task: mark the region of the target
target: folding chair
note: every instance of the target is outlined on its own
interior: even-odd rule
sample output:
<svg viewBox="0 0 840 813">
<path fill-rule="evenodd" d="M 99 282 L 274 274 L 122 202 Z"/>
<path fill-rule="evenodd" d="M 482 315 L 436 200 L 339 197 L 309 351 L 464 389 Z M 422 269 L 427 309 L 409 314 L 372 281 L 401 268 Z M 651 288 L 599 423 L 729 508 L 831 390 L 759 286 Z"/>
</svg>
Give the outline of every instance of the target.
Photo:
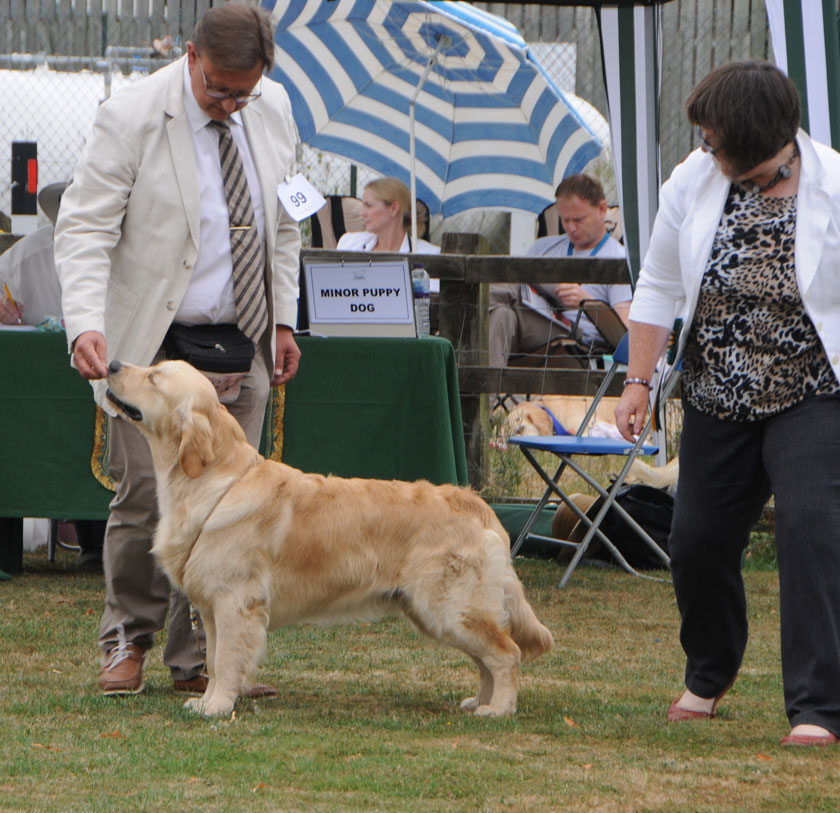
<svg viewBox="0 0 840 813">
<path fill-rule="evenodd" d="M 339 238 L 346 232 L 359 231 L 364 231 L 364 222 L 361 216 L 362 200 L 351 196 L 335 195 L 327 195 L 326 203 L 320 210 L 310 217 L 311 230 L 311 244 L 313 248 L 335 249 Z"/>
<path fill-rule="evenodd" d="M 652 429 L 660 425 L 666 402 L 679 379 L 679 366 L 675 365 L 661 375 L 656 397 L 646 424 L 635 443 L 609 438 L 584 436 L 584 432 L 619 368 L 627 364 L 628 340 L 625 335 L 614 353 L 612 362 L 576 435 L 554 436 L 512 436 L 508 442 L 519 447 L 525 457 L 546 485 L 546 489 L 511 549 L 511 557 L 515 556 L 526 540 L 531 539 L 577 549 L 558 586 L 564 587 L 595 536 L 609 550 L 619 565 L 628 572 L 639 577 L 663 581 L 636 571 L 599 527 L 610 508 L 618 511 L 628 524 L 662 561 L 666 568 L 670 564 L 668 556 L 640 525 L 615 500 L 615 496 L 623 484 L 633 462 L 639 454 L 651 455 L 658 453 L 658 446 L 645 444 L 645 440 Z M 579 543 L 531 534 L 531 529 L 552 495 L 558 497 L 589 528 Z M 573 470 L 604 498 L 601 507 L 593 518 L 589 518 L 559 486 L 560 477 L 567 467 Z M 599 456 L 603 455 L 625 455 L 626 462 L 609 489 L 605 489 L 574 460 L 575 456 Z M 546 471 L 533 454 L 538 451 L 549 451 L 561 459 L 553 476 Z"/>
</svg>

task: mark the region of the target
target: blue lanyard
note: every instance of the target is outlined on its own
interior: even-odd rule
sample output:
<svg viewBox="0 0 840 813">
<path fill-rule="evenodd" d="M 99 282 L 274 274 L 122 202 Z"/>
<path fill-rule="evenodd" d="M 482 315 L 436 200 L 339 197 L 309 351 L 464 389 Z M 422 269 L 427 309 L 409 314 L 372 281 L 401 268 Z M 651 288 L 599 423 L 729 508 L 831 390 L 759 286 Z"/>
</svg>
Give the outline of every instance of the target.
<svg viewBox="0 0 840 813">
<path fill-rule="evenodd" d="M 599 251 L 603 247 L 607 241 L 609 237 L 609 233 L 605 233 L 602 238 L 599 242 L 591 251 L 589 256 L 595 256 Z M 573 244 L 569 241 L 567 248 L 567 256 L 571 256 L 574 250 Z"/>
</svg>

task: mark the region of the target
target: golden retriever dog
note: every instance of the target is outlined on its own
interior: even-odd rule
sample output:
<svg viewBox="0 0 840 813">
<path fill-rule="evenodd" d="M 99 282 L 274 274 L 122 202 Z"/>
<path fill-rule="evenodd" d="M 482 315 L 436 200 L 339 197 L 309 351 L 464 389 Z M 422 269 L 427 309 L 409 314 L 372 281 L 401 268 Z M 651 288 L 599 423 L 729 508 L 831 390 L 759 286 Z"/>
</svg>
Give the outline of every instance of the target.
<svg viewBox="0 0 840 813">
<path fill-rule="evenodd" d="M 656 467 L 652 466 L 639 459 L 634 460 L 624 481 L 629 484 L 640 483 L 665 490 L 673 495 L 676 491 L 679 474 L 679 458 L 675 457 L 666 466 Z"/>
<path fill-rule="evenodd" d="M 114 361 L 109 365 L 108 396 L 120 414 L 133 423 L 149 441 L 155 466 L 161 518 L 152 551 L 172 582 L 183 589 L 202 616 L 206 633 L 209 682 L 205 695 L 187 701 L 187 706 L 206 715 L 229 715 L 237 698 L 252 686 L 270 627 L 309 622 L 321 623 L 368 619 L 399 609 L 425 635 L 467 653 L 478 666 L 481 681 L 477 694 L 460 705 L 482 717 L 515 713 L 520 660 L 546 653 L 554 643 L 551 634 L 537 619 L 510 562 L 508 536 L 491 509 L 471 490 L 447 485 L 323 477 L 265 459 L 248 443 L 238 423 L 219 402 L 212 384 L 184 361 L 166 361 L 147 369 Z"/>
<path fill-rule="evenodd" d="M 504 446 L 507 439 L 516 436 L 550 436 L 556 434 L 552 414 L 556 417 L 563 428 L 570 434 L 576 433 L 591 405 L 591 399 L 568 396 L 545 396 L 541 399 L 533 401 L 522 401 L 514 405 L 502 420 L 497 445 Z M 617 399 L 608 397 L 602 399 L 588 425 L 589 433 L 597 426 L 606 424 L 614 425 L 613 413 Z"/>
</svg>

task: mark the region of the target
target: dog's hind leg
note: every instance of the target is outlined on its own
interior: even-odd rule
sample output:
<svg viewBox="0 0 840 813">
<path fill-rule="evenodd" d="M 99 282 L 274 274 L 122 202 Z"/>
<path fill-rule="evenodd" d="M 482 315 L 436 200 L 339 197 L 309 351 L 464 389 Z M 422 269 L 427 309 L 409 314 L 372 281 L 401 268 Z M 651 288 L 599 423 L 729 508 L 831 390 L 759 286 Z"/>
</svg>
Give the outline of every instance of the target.
<svg viewBox="0 0 840 813">
<path fill-rule="evenodd" d="M 519 648 L 507 632 L 493 619 L 483 615 L 466 615 L 458 621 L 453 630 L 455 637 L 448 642 L 470 655 L 478 664 L 481 677 L 481 687 L 477 697 L 465 700 L 461 707 L 474 711 L 477 716 L 500 716 L 514 714 L 516 710 L 520 656 Z"/>
<path fill-rule="evenodd" d="M 492 699 L 494 683 L 492 674 L 478 657 L 470 655 L 478 667 L 480 675 L 480 687 L 476 696 L 467 698 L 460 704 L 461 709 L 468 711 L 476 711 L 479 706 L 488 705 Z"/>
<path fill-rule="evenodd" d="M 516 709 L 520 656 L 520 649 L 508 633 L 489 614 L 468 611 L 454 605 L 442 616 L 437 610 L 428 614 L 421 608 L 403 601 L 402 610 L 420 631 L 442 644 L 454 647 L 464 652 L 478 665 L 481 683 L 478 694 L 463 701 L 460 707 L 481 716 L 500 716 L 514 714 Z"/>
</svg>

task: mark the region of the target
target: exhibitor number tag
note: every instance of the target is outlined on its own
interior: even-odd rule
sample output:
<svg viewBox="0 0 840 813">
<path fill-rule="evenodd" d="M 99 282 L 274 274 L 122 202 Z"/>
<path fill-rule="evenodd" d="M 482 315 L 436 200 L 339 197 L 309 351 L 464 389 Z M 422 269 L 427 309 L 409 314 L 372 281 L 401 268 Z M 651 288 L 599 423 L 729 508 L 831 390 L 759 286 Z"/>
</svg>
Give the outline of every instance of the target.
<svg viewBox="0 0 840 813">
<path fill-rule="evenodd" d="M 325 199 L 308 181 L 302 174 L 298 173 L 293 177 L 277 185 L 277 196 L 291 217 L 298 222 L 314 214 L 326 203 Z"/>
</svg>

